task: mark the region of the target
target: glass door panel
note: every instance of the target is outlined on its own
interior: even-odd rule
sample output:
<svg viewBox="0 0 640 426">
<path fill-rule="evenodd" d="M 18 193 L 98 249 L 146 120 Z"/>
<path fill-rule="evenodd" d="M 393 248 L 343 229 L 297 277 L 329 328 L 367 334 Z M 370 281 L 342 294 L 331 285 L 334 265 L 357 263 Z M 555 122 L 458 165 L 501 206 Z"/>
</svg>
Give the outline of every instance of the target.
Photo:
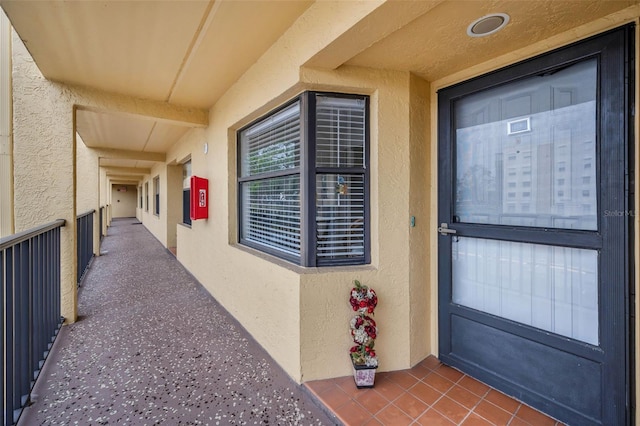
<svg viewBox="0 0 640 426">
<path fill-rule="evenodd" d="M 458 304 L 594 345 L 598 345 L 598 252 L 594 250 L 463 237 L 455 237 L 452 246 L 452 302 Z"/>
<path fill-rule="evenodd" d="M 455 217 L 458 222 L 590 230 L 597 230 L 596 153 L 596 99 L 597 61 L 593 59 L 570 66 L 548 75 L 530 77 L 518 82 L 477 93 L 455 102 Z"/>
</svg>

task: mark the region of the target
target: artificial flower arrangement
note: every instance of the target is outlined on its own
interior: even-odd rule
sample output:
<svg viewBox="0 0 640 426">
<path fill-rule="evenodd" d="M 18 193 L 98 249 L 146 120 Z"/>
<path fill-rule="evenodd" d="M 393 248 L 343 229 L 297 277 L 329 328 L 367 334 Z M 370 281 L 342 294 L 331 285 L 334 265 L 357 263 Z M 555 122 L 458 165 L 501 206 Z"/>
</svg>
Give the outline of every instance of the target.
<svg viewBox="0 0 640 426">
<path fill-rule="evenodd" d="M 358 280 L 354 280 L 354 286 L 351 291 L 350 296 L 350 304 L 353 310 L 358 313 L 350 320 L 351 335 L 355 344 L 350 350 L 350 355 L 354 366 L 363 366 L 374 368 L 378 367 L 378 360 L 374 348 L 374 342 L 377 336 L 377 328 L 376 323 L 372 317 L 378 302 L 377 296 L 374 290 L 362 285 Z"/>
</svg>

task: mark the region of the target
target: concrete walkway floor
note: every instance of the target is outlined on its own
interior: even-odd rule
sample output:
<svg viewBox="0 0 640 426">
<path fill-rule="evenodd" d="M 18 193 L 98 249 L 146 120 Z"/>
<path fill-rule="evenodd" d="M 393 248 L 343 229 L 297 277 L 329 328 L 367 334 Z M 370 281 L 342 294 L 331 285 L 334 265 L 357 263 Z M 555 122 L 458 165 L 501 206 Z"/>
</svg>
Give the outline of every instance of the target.
<svg viewBox="0 0 640 426">
<path fill-rule="evenodd" d="M 337 420 L 318 406 L 306 388 L 295 383 L 252 338 L 202 287 L 144 227 L 131 220 L 113 220 L 102 246 L 103 255 L 94 259 L 79 295 L 79 321 L 63 327 L 34 389 L 32 405 L 26 408 L 19 421 L 18 426 L 47 425 L 255 425 L 323 425 L 340 424 Z"/>
</svg>

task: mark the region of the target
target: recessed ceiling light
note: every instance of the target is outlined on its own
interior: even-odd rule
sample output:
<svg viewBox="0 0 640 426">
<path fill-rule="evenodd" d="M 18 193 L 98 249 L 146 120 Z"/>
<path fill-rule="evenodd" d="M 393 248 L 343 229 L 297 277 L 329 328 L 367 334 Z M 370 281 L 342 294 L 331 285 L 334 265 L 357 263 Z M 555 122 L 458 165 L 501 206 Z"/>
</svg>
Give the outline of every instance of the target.
<svg viewBox="0 0 640 426">
<path fill-rule="evenodd" d="M 506 26 L 510 19 L 509 15 L 502 13 L 496 13 L 484 16 L 476 20 L 469 25 L 467 29 L 467 34 L 471 37 L 483 37 L 494 33 L 500 30 Z"/>
</svg>

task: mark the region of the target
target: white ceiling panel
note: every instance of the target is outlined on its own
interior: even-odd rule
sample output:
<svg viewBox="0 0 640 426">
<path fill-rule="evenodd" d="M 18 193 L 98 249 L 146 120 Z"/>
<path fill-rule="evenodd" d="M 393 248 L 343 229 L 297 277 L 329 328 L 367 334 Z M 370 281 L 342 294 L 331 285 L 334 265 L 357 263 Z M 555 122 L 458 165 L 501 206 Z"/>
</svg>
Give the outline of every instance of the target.
<svg viewBox="0 0 640 426">
<path fill-rule="evenodd" d="M 165 152 L 190 129 L 189 127 L 172 125 L 160 122 L 156 122 L 149 138 L 143 150 L 146 152 Z"/>
<path fill-rule="evenodd" d="M 2 1 L 2 6 L 44 75 L 49 79 L 147 99 L 166 101 L 203 20 L 211 5 L 206 1 L 52 1 Z"/>
<path fill-rule="evenodd" d="M 104 158 L 100 158 L 100 166 L 107 167 L 121 167 L 130 168 L 151 169 L 156 163 L 151 161 L 137 160 L 116 159 Z"/>
<path fill-rule="evenodd" d="M 112 149 L 118 149 L 139 151 L 143 151 L 156 121 L 142 119 L 132 116 L 115 113 L 101 113 L 85 110 L 77 110 L 77 130 L 84 142 L 89 147 L 106 147 Z"/>
<path fill-rule="evenodd" d="M 295 1 L 224 1 L 216 3 L 199 39 L 194 47 L 193 53 L 170 98 L 170 102 L 182 105 L 188 105 L 205 108 L 211 107 L 215 102 L 293 23 L 313 2 L 297 0 Z"/>
</svg>

